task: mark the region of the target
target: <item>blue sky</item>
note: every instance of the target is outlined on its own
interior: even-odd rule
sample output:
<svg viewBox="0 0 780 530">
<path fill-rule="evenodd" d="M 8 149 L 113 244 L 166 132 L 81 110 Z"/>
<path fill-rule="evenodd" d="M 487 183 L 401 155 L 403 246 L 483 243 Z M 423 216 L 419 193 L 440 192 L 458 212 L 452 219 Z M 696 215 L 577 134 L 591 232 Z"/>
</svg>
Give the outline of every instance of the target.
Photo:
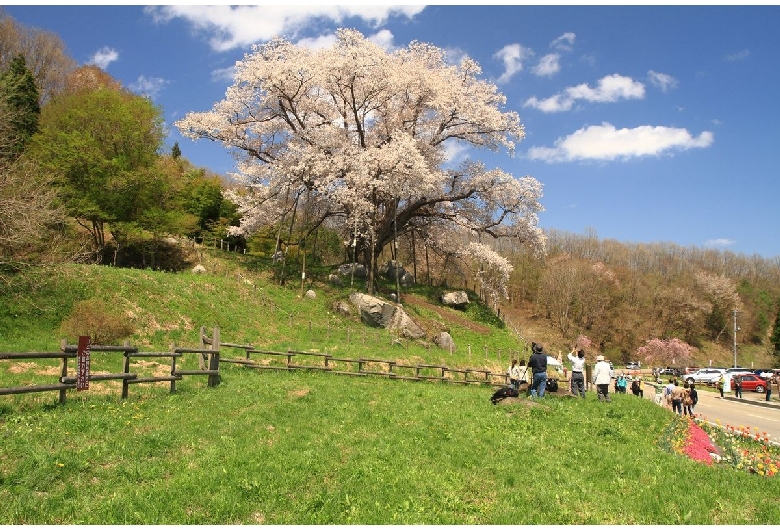
<svg viewBox="0 0 780 530">
<path fill-rule="evenodd" d="M 163 110 L 170 132 L 168 145 L 178 142 L 184 156 L 196 165 L 225 175 L 235 170 L 231 154 L 221 145 L 183 138 L 172 124 L 190 111 L 208 111 L 232 82 L 231 69 L 256 44 L 279 35 L 306 46 L 328 45 L 338 27 L 354 28 L 387 47 L 404 47 L 414 39 L 443 48 L 454 58 L 466 54 L 482 65 L 483 77 L 496 83 L 507 98 L 507 110 L 517 110 L 527 133 L 513 157 L 476 150 L 467 155 L 519 176 L 532 175 L 544 185 L 540 226 L 632 243 L 668 242 L 691 247 L 724 249 L 740 254 L 780 259 L 780 204 L 779 157 L 780 15 L 779 6 L 633 6 L 409 5 L 393 7 L 351 5 L 267 6 L 57 6 L 5 5 L 5 12 L 22 24 L 58 33 L 77 62 L 97 64 L 132 90 L 149 95 Z"/>
</svg>

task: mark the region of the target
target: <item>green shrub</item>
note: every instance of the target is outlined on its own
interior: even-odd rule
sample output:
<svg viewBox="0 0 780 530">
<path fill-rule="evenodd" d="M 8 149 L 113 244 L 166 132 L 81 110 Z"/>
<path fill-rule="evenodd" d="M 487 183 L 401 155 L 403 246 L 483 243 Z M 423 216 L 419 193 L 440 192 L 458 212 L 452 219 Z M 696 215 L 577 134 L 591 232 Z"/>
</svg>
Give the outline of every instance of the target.
<svg viewBox="0 0 780 530">
<path fill-rule="evenodd" d="M 92 343 L 108 345 L 118 344 L 120 340 L 131 337 L 135 330 L 131 323 L 123 316 L 117 313 L 115 309 L 109 307 L 105 302 L 95 299 L 91 299 L 76 303 L 70 314 L 62 323 L 59 331 L 67 337 L 76 337 L 84 335 L 90 335 Z"/>
</svg>

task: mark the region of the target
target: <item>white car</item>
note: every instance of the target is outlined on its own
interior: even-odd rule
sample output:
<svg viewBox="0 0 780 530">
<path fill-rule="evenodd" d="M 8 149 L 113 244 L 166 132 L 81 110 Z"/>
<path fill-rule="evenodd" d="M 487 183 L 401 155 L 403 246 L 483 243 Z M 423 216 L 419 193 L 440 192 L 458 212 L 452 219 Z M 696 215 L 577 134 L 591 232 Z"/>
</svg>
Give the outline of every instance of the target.
<svg viewBox="0 0 780 530">
<path fill-rule="evenodd" d="M 715 383 L 727 370 L 718 368 L 703 368 L 695 372 L 684 376 L 685 381 L 690 384 L 695 383 L 704 383 L 708 384 Z"/>
</svg>

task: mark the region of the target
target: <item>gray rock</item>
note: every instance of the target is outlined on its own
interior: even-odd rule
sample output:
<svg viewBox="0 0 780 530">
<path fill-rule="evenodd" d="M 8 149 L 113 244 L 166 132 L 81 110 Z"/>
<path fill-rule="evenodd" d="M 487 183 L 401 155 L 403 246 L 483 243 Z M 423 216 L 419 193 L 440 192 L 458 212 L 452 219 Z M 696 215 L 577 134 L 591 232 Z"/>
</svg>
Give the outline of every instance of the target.
<svg viewBox="0 0 780 530">
<path fill-rule="evenodd" d="M 437 335 L 433 337 L 433 342 L 443 349 L 452 352 L 456 351 L 456 346 L 454 340 L 448 332 L 442 332 Z"/>
<path fill-rule="evenodd" d="M 193 273 L 196 274 L 202 274 L 207 272 L 204 266 L 200 264 L 197 264 L 192 270 Z"/>
<path fill-rule="evenodd" d="M 343 264 L 339 267 L 337 272 L 341 276 L 348 277 L 352 276 L 354 269 L 354 277 L 363 279 L 367 277 L 367 272 L 365 266 L 361 264 L 355 263 L 349 263 L 347 264 Z"/>
<path fill-rule="evenodd" d="M 423 337 L 424 332 L 400 306 L 394 304 L 362 293 L 352 293 L 349 299 L 352 304 L 357 308 L 363 322 L 373 327 L 379 327 L 391 330 L 398 330 L 401 335 L 407 338 L 416 339 Z"/>
<path fill-rule="evenodd" d="M 337 287 L 343 287 L 343 282 L 341 279 L 341 277 L 336 274 L 330 274 L 328 278 L 330 283 L 334 286 Z"/>
<path fill-rule="evenodd" d="M 442 304 L 453 307 L 458 308 L 464 308 L 469 302 L 468 295 L 463 291 L 456 291 L 454 292 L 444 293 L 441 297 Z"/>
<path fill-rule="evenodd" d="M 352 306 L 346 302 L 342 301 L 337 301 L 332 304 L 332 309 L 335 313 L 340 314 L 344 316 L 350 316 L 352 313 Z"/>
<path fill-rule="evenodd" d="M 304 296 L 308 299 L 315 299 L 316 297 L 316 292 L 310 289 L 311 290 L 307 290 Z"/>
<path fill-rule="evenodd" d="M 399 279 L 404 276 L 406 272 L 401 263 L 394 260 L 390 260 L 380 267 L 379 272 L 383 277 L 389 280 L 396 280 L 396 273 Z"/>
</svg>

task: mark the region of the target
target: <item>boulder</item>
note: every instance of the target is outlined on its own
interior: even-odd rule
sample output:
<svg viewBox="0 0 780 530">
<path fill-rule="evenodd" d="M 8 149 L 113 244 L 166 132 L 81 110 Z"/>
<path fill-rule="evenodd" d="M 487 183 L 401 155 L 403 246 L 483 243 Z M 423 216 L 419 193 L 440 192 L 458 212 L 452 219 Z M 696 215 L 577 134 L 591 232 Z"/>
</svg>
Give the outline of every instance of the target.
<svg viewBox="0 0 780 530">
<path fill-rule="evenodd" d="M 337 271 L 340 276 L 348 277 L 352 275 L 354 270 L 354 277 L 364 279 L 367 277 L 367 272 L 365 266 L 361 264 L 355 263 L 349 263 L 347 264 L 343 264 L 339 267 Z"/>
<path fill-rule="evenodd" d="M 206 273 L 206 270 L 204 266 L 200 264 L 197 264 L 192 270 L 193 273 L 196 274 L 201 274 Z"/>
<path fill-rule="evenodd" d="M 401 263 L 394 260 L 390 260 L 380 267 L 378 272 L 385 278 L 389 280 L 395 280 L 397 273 L 399 280 L 406 272 Z"/>
<path fill-rule="evenodd" d="M 414 285 L 415 283 L 415 279 L 413 275 L 407 272 L 406 272 L 400 277 L 399 281 L 400 285 L 404 287 L 410 287 Z"/>
<path fill-rule="evenodd" d="M 363 293 L 352 293 L 349 299 L 353 306 L 357 308 L 364 323 L 373 327 L 379 327 L 392 330 L 397 330 L 404 338 L 417 339 L 423 337 L 424 333 L 422 330 L 400 306 Z"/>
<path fill-rule="evenodd" d="M 311 290 L 307 290 L 304 296 L 308 299 L 315 299 L 316 297 L 316 292 L 310 289 Z"/>
<path fill-rule="evenodd" d="M 334 286 L 337 287 L 343 287 L 343 282 L 341 279 L 341 277 L 336 274 L 330 274 L 328 278 L 330 283 Z"/>
<path fill-rule="evenodd" d="M 448 332 L 442 332 L 437 335 L 433 337 L 433 342 L 441 348 L 450 352 L 456 351 L 456 346 L 452 337 Z"/>
<path fill-rule="evenodd" d="M 456 291 L 442 294 L 441 299 L 442 304 L 453 307 L 458 308 L 464 308 L 469 302 L 468 295 L 463 291 Z"/>
<path fill-rule="evenodd" d="M 335 301 L 332 306 L 332 310 L 336 313 L 345 316 L 350 316 L 352 313 L 352 307 L 347 302 L 341 301 Z"/>
</svg>

